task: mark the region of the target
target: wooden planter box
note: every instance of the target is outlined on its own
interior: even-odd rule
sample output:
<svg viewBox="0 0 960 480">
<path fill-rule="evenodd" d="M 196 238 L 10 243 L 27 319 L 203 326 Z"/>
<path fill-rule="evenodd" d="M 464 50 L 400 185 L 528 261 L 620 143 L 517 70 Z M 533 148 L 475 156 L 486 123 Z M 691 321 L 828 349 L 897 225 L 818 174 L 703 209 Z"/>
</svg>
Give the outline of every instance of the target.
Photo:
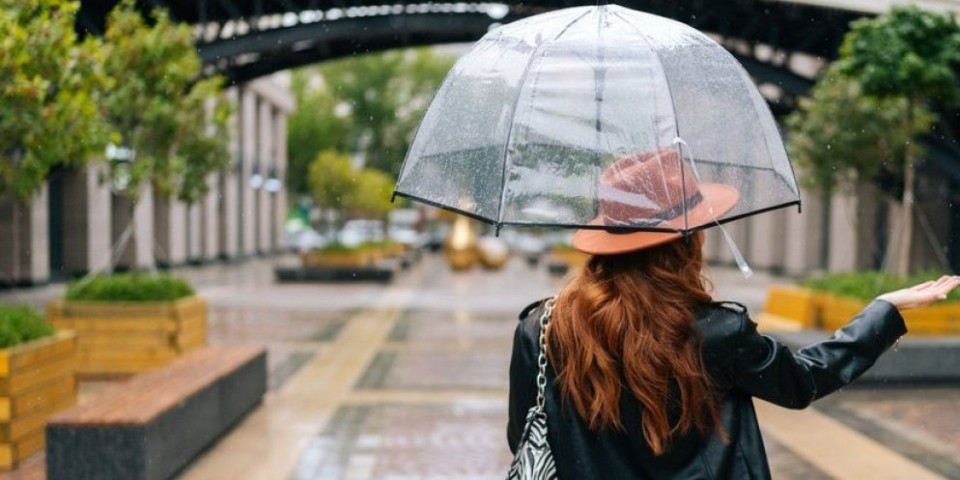
<svg viewBox="0 0 960 480">
<path fill-rule="evenodd" d="M 58 329 L 68 329 L 76 332 L 78 345 L 77 372 L 82 375 L 129 375 L 161 366 L 184 352 L 205 345 L 207 332 L 207 304 L 202 298 L 189 297 L 171 302 L 77 302 L 55 301 L 48 307 L 48 322 Z"/>
<path fill-rule="evenodd" d="M 358 250 L 354 251 L 337 251 L 325 252 L 321 251 L 313 252 L 309 252 L 301 254 L 301 259 L 303 267 L 329 268 L 341 268 L 364 267 L 371 265 L 376 261 L 374 257 L 368 250 Z"/>
<path fill-rule="evenodd" d="M 904 312 L 903 315 L 910 335 L 955 335 L 960 334 L 960 303 L 941 303 L 928 307 L 911 309 Z M 843 326 L 865 307 L 869 302 L 854 298 L 844 297 L 828 294 L 822 294 L 822 312 L 821 316 L 822 328 L 826 330 L 834 330 Z"/>
<path fill-rule="evenodd" d="M 77 350 L 74 332 L 62 331 L 51 336 L 0 350 L 0 468 L 7 469 L 14 467 L 18 462 L 44 447 L 44 429 L 48 418 L 58 411 L 71 407 L 77 403 L 77 385 L 74 372 Z"/>
<path fill-rule="evenodd" d="M 794 286 L 782 285 L 771 285 L 768 289 L 763 313 L 766 320 L 779 323 L 788 323 L 798 328 L 814 328 L 818 326 L 818 320 L 820 313 L 820 305 L 821 295 L 809 289 Z"/>
</svg>

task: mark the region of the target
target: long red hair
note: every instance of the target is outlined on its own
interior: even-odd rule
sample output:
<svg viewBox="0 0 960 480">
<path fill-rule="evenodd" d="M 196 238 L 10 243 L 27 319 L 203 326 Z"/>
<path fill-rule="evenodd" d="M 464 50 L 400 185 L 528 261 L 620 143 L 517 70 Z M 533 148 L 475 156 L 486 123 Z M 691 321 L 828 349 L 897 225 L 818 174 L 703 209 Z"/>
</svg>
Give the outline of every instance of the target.
<svg viewBox="0 0 960 480">
<path fill-rule="evenodd" d="M 698 336 L 693 323 L 696 306 L 712 301 L 703 274 L 702 246 L 704 235 L 700 232 L 687 238 L 628 254 L 592 257 L 579 275 L 572 279 L 557 297 L 549 329 L 549 359 L 555 370 L 563 400 L 571 402 L 591 430 L 615 429 L 624 430 L 619 404 L 624 387 L 638 399 L 642 407 L 641 427 L 645 440 L 655 454 L 660 455 L 667 450 L 671 437 L 696 429 L 706 435 L 719 423 L 719 405 L 702 361 Z M 680 407 L 678 419 L 671 417 L 671 402 Z"/>
</svg>

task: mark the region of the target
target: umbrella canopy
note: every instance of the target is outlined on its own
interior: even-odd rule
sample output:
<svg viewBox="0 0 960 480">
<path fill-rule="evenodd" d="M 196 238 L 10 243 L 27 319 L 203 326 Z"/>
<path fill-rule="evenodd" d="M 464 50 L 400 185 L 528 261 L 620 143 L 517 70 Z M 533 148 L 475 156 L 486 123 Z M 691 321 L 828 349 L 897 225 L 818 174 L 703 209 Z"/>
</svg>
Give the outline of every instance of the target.
<svg viewBox="0 0 960 480">
<path fill-rule="evenodd" d="M 464 214 L 497 225 L 552 226 L 621 231 L 690 232 L 744 216 L 800 203 L 799 189 L 772 114 L 745 70 L 729 52 L 705 35 L 682 23 L 614 5 L 569 8 L 539 15 L 492 29 L 452 69 L 424 116 L 401 171 L 395 194 Z"/>
</svg>

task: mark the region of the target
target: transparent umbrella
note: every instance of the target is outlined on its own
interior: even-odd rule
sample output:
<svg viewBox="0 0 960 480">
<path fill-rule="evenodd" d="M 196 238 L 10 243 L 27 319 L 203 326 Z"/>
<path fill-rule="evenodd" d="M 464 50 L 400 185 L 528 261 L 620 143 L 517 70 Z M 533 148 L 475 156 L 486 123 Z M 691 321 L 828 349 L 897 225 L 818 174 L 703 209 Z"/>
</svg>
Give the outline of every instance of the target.
<svg viewBox="0 0 960 480">
<path fill-rule="evenodd" d="M 461 213 L 497 226 L 552 226 L 624 232 L 641 231 L 688 233 L 745 216 L 801 203 L 796 181 L 771 112 L 744 69 L 725 49 L 705 35 L 682 23 L 614 5 L 569 8 L 535 16 L 493 29 L 457 62 L 431 103 L 407 155 L 394 194 Z"/>
</svg>

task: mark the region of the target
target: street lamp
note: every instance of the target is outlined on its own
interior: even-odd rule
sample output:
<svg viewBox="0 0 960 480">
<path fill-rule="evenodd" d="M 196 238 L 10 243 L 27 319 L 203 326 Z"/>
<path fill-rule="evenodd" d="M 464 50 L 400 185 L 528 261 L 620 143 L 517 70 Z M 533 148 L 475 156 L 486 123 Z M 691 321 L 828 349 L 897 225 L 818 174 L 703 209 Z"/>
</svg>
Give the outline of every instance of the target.
<svg viewBox="0 0 960 480">
<path fill-rule="evenodd" d="M 126 190 L 129 186 L 132 179 L 131 171 L 132 163 L 135 157 L 135 152 L 132 148 L 120 145 L 110 143 L 106 146 L 105 155 L 110 164 L 112 172 L 112 191 L 119 192 Z"/>
</svg>

